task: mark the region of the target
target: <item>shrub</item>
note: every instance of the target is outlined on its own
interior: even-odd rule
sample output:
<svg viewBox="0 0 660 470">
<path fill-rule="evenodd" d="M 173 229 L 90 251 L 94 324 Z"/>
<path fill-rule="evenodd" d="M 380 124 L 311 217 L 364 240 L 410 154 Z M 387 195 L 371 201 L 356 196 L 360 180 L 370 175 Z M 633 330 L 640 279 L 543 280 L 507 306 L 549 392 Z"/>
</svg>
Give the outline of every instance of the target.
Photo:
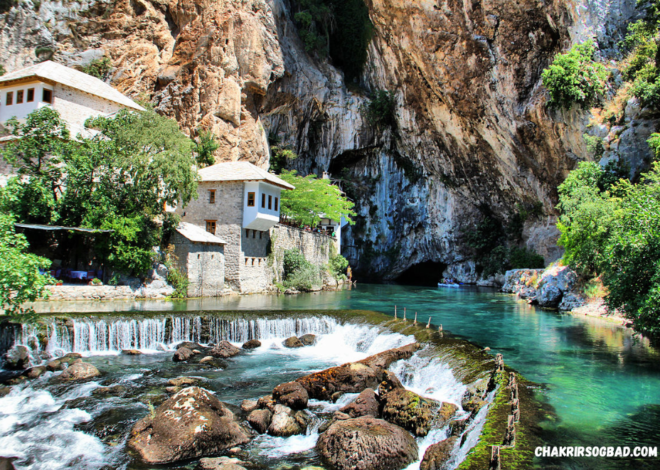
<svg viewBox="0 0 660 470">
<path fill-rule="evenodd" d="M 171 297 L 181 299 L 188 297 L 188 291 L 189 281 L 186 275 L 176 268 L 170 265 L 167 277 L 167 281 L 175 290 Z"/>
<path fill-rule="evenodd" d="M 370 100 L 366 108 L 366 116 L 368 121 L 374 126 L 378 127 L 395 125 L 395 96 L 393 92 L 382 90 L 376 90 L 372 95 Z"/>
<path fill-rule="evenodd" d="M 212 131 L 198 130 L 198 141 L 195 142 L 195 147 L 196 161 L 199 167 L 201 168 L 215 164 L 215 158 L 214 153 L 220 146 L 215 136 Z"/>
<path fill-rule="evenodd" d="M 315 286 L 319 286 L 322 283 L 319 269 L 315 266 L 308 263 L 308 264 L 302 267 L 288 276 L 284 284 L 287 288 L 294 288 L 301 291 L 307 291 L 312 290 Z"/>
<path fill-rule="evenodd" d="M 603 143 L 603 139 L 599 137 L 595 136 L 591 136 L 587 134 L 583 134 L 583 138 L 587 147 L 587 151 L 596 159 L 600 159 L 603 155 L 605 149 Z"/>
<path fill-rule="evenodd" d="M 545 267 L 545 263 L 544 258 L 533 250 L 530 249 L 524 248 L 513 248 L 509 254 L 509 261 L 510 269 L 521 269 L 525 268 L 534 269 L 540 269 Z"/>
<path fill-rule="evenodd" d="M 95 59 L 91 61 L 88 65 L 82 67 L 81 71 L 87 74 L 103 80 L 107 77 L 112 67 L 111 62 L 109 57 L 104 57 L 100 59 Z"/>
<path fill-rule="evenodd" d="M 329 263 L 329 268 L 332 275 L 336 278 L 345 279 L 345 274 L 349 264 L 348 260 L 340 254 L 338 254 L 330 258 Z"/>
<path fill-rule="evenodd" d="M 543 83 L 550 95 L 550 105 L 556 107 L 563 107 L 570 108 L 573 104 L 577 104 L 584 108 L 588 108 L 600 99 L 605 90 L 608 73 L 604 65 L 594 60 L 596 49 L 592 39 L 581 44 L 575 44 L 566 54 L 558 54 L 551 65 L 543 71 L 542 78 Z"/>
<path fill-rule="evenodd" d="M 298 271 L 304 267 L 311 264 L 305 259 L 303 254 L 299 250 L 295 249 L 285 250 L 283 259 L 284 275 L 285 279 L 291 274 Z"/>
</svg>

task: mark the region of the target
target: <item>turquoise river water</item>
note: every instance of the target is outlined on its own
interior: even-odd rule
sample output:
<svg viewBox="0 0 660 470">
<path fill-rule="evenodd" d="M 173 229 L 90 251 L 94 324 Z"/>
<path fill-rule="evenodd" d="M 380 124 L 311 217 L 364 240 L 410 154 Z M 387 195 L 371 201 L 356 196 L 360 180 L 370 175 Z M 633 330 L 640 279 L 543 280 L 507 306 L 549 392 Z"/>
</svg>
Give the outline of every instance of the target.
<svg viewBox="0 0 660 470">
<path fill-rule="evenodd" d="M 619 327 L 612 322 L 536 309 L 512 296 L 499 293 L 494 290 L 474 288 L 454 289 L 392 285 L 360 285 L 356 289 L 294 296 L 252 296 L 173 302 L 43 303 L 38 306 L 40 311 L 86 311 L 158 310 L 169 311 L 265 309 L 297 310 L 316 309 L 354 309 L 373 310 L 392 315 L 396 304 L 400 316 L 405 306 L 409 319 L 418 311 L 419 321 L 442 324 L 445 330 L 485 347 L 491 347 L 491 354 L 502 353 L 506 363 L 539 385 L 538 397 L 554 407 L 556 417 L 543 423 L 545 439 L 551 445 L 580 446 L 658 446 L 660 439 L 660 352 L 645 339 L 634 337 L 630 331 Z M 540 461 L 542 468 L 600 469 L 605 468 L 660 468 L 660 459 L 555 458 Z"/>
</svg>

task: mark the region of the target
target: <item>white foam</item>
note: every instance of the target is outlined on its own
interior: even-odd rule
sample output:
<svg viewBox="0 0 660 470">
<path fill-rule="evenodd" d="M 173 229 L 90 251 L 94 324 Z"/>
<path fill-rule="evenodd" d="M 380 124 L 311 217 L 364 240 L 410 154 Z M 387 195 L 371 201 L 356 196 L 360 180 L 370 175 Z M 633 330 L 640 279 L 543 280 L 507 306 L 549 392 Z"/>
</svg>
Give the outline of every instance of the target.
<svg viewBox="0 0 660 470">
<path fill-rule="evenodd" d="M 74 468 L 84 470 L 96 470 L 107 464 L 112 460 L 107 454 L 106 449 L 99 439 L 83 432 L 74 430 L 75 425 L 89 421 L 91 417 L 87 412 L 77 409 L 61 409 L 64 402 L 72 396 L 87 392 L 93 388 L 89 383 L 84 387 L 77 387 L 78 392 L 74 393 L 70 392 L 59 398 L 54 397 L 46 391 L 34 389 L 28 386 L 15 387 L 9 395 L 0 399 L 0 448 L 4 457 L 19 457 L 14 464 L 18 470 L 57 470 Z"/>
</svg>

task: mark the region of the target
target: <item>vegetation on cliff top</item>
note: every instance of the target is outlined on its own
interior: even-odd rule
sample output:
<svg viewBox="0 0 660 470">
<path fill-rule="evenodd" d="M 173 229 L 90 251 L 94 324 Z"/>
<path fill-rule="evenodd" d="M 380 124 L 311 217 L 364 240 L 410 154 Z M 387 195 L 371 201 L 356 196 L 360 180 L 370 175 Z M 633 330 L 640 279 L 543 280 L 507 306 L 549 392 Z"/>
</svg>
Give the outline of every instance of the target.
<svg viewBox="0 0 660 470">
<path fill-rule="evenodd" d="M 660 241 L 660 163 L 655 163 L 651 171 L 641 177 L 637 185 L 625 179 L 613 182 L 607 170 L 592 162 L 582 162 L 559 187 L 561 217 L 558 227 L 562 233 L 558 243 L 566 249 L 564 261 L 585 277 L 599 276 L 608 292 L 605 299 L 610 311 L 617 310 L 633 321 L 634 327 L 639 331 L 655 335 L 660 333 Z"/>
</svg>

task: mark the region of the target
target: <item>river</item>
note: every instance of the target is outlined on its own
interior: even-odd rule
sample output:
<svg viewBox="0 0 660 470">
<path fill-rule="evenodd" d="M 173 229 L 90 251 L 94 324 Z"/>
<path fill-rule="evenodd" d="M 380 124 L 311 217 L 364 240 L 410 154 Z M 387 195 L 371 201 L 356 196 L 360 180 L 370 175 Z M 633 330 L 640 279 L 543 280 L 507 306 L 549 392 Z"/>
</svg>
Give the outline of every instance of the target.
<svg viewBox="0 0 660 470">
<path fill-rule="evenodd" d="M 660 438 L 660 353 L 643 338 L 635 338 L 630 331 L 603 320 L 539 310 L 511 296 L 484 288 L 450 289 L 393 285 L 359 285 L 356 289 L 289 296 L 247 296 L 173 302 L 150 301 L 138 302 L 71 303 L 51 302 L 37 304 L 41 312 L 66 311 L 123 311 L 134 310 L 178 312 L 204 310 L 272 310 L 347 309 L 373 310 L 393 315 L 396 306 L 400 317 L 405 307 L 409 319 L 417 312 L 420 323 L 430 320 L 456 335 L 490 349 L 492 354 L 502 353 L 507 364 L 540 385 L 537 396 L 554 407 L 557 416 L 542 423 L 548 445 L 595 446 L 657 446 Z M 592 458 L 586 459 L 558 458 L 540 460 L 542 468 L 660 468 L 660 459 L 632 460 Z"/>
</svg>

